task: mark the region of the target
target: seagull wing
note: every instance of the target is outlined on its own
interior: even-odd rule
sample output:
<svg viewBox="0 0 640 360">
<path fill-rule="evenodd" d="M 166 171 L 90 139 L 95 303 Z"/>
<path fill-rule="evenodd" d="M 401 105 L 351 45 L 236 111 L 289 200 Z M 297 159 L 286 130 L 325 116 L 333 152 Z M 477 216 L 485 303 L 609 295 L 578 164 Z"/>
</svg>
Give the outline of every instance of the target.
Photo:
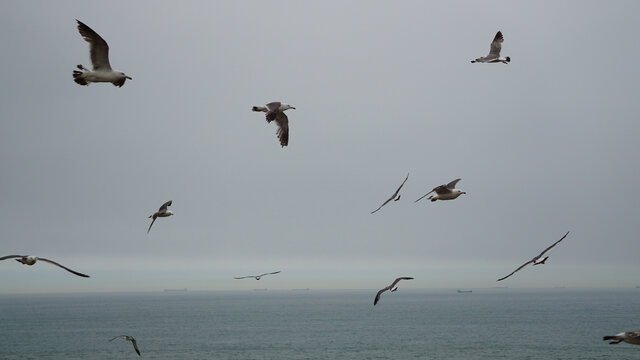
<svg viewBox="0 0 640 360">
<path fill-rule="evenodd" d="M 515 273 L 523 268 L 527 265 L 534 262 L 534 260 L 530 260 L 522 265 L 512 272 L 506 276 L 497 280 L 497 281 L 501 281 L 511 276 Z"/>
<path fill-rule="evenodd" d="M 109 340 L 110 341 L 112 341 L 118 338 L 122 337 L 126 337 L 128 335 L 120 335 L 118 336 L 117 336 Z"/>
<path fill-rule="evenodd" d="M 277 274 L 281 272 L 282 271 L 277 271 L 275 272 L 265 273 L 257 276 L 261 277 L 267 275 Z"/>
<path fill-rule="evenodd" d="M 272 102 L 267 104 L 266 105 L 267 109 L 270 110 L 270 111 L 279 109 L 280 105 L 281 107 L 281 102 Z"/>
<path fill-rule="evenodd" d="M 400 278 L 396 278 L 393 283 L 388 287 L 391 288 L 395 287 L 398 282 L 402 280 L 412 280 L 415 278 L 409 277 L 398 277 Z"/>
<path fill-rule="evenodd" d="M 81 35 L 90 45 L 90 55 L 94 72 L 95 70 L 111 70 L 108 56 L 109 48 L 105 40 L 93 30 L 85 24 L 78 20 L 76 20 L 78 25 L 78 30 Z"/>
<path fill-rule="evenodd" d="M 3 260 L 13 258 L 20 258 L 24 256 L 21 255 L 7 255 L 9 256 L 0 257 L 0 261 Z"/>
<path fill-rule="evenodd" d="M 165 203 L 159 208 L 158 212 L 166 212 L 168 207 L 172 205 L 172 200 L 170 200 Z"/>
<path fill-rule="evenodd" d="M 393 200 L 395 196 L 392 197 L 387 200 L 381 205 L 380 206 L 380 207 L 370 213 L 372 214 L 378 211 L 384 206 L 392 200 Z"/>
<path fill-rule="evenodd" d="M 460 178 L 459 178 L 452 181 L 446 185 L 446 188 L 450 190 L 453 190 L 458 182 L 462 179 Z"/>
<path fill-rule="evenodd" d="M 279 138 L 281 147 L 288 146 L 289 134 L 288 117 L 283 111 L 277 111 L 275 120 L 278 126 L 277 137 Z"/>
<path fill-rule="evenodd" d="M 504 40 L 501 31 L 498 31 L 493 40 L 490 46 L 490 51 L 489 55 L 497 57 L 501 56 L 500 55 L 501 49 L 501 45 Z"/>
<path fill-rule="evenodd" d="M 234 277 L 234 279 L 241 279 L 250 278 L 254 278 L 254 276 L 245 276 L 243 277 Z"/>
<path fill-rule="evenodd" d="M 392 200 L 394 200 L 397 196 L 400 190 L 408 179 L 409 174 L 407 174 L 407 176 L 403 182 L 400 186 L 390 198 L 383 203 L 380 207 L 375 210 L 371 212 L 371 214 L 375 213 Z"/>
<path fill-rule="evenodd" d="M 154 216 L 152 222 L 149 227 L 148 230 L 147 234 L 148 233 L 149 233 L 151 228 L 155 221 L 157 217 Z"/>
<path fill-rule="evenodd" d="M 435 190 L 436 189 L 432 190 L 418 199 L 413 202 L 415 203 L 419 201 L 428 195 L 434 192 Z"/>
<path fill-rule="evenodd" d="M 408 173 L 405 179 L 399 187 L 394 194 L 394 199 L 397 196 L 399 192 L 406 182 L 408 178 L 409 174 L 410 173 Z"/>
<path fill-rule="evenodd" d="M 38 260 L 48 262 L 64 269 L 78 276 L 82 277 L 89 278 L 89 276 L 85 274 L 80 273 L 70 269 L 54 261 L 47 259 L 38 257 Z"/>
<path fill-rule="evenodd" d="M 134 348 L 134 349 L 139 356 L 141 356 L 141 354 L 138 348 L 136 340 L 132 337 L 131 336 L 131 341 Z"/>
<path fill-rule="evenodd" d="M 392 287 L 386 287 L 378 291 L 374 300 L 374 307 L 379 301 L 382 293 L 390 289 Z"/>
<path fill-rule="evenodd" d="M 555 242 L 543 251 L 535 258 L 536 260 L 540 258 L 547 252 L 555 246 L 560 242 L 566 238 L 566 237 L 569 233 L 569 230 L 562 238 Z"/>
</svg>

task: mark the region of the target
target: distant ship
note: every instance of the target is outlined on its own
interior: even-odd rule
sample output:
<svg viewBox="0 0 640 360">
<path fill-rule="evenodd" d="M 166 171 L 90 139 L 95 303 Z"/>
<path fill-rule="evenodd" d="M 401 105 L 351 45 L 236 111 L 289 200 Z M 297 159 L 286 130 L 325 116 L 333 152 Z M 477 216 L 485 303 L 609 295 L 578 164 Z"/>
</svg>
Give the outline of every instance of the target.
<svg viewBox="0 0 640 360">
<path fill-rule="evenodd" d="M 472 293 L 472 290 L 459 290 L 458 288 L 457 293 Z"/>
<path fill-rule="evenodd" d="M 164 292 L 187 292 L 187 288 L 182 288 L 184 289 L 164 289 Z"/>
</svg>

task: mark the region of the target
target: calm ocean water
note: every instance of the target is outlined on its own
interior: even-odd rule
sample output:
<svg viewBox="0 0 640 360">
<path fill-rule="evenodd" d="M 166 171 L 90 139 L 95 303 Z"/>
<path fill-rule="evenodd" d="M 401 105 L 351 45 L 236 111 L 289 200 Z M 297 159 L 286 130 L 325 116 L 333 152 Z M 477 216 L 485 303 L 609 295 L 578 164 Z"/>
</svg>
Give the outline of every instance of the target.
<svg viewBox="0 0 640 360">
<path fill-rule="evenodd" d="M 401 289 L 393 294 L 385 293 L 378 306 L 371 306 L 375 291 L 277 291 L 96 294 L 22 295 L 0 295 L 0 359 L 138 359 L 129 341 L 108 342 L 111 337 L 128 333 L 137 339 L 143 358 L 156 359 L 512 359 L 640 359 L 640 346 L 625 344 L 609 345 L 601 340 L 602 336 L 630 330 L 640 330 L 640 289 L 608 291 L 478 289 L 469 294 L 459 294 L 454 291 Z"/>
</svg>

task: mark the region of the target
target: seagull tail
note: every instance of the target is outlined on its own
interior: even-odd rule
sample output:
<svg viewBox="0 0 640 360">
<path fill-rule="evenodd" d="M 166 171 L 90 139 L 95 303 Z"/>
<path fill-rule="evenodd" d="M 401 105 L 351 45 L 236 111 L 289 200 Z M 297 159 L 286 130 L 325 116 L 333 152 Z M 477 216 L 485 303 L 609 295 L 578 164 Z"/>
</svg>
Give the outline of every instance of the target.
<svg viewBox="0 0 640 360">
<path fill-rule="evenodd" d="M 73 73 L 73 78 L 76 83 L 80 85 L 88 85 L 88 83 L 86 79 L 85 79 L 83 75 L 85 73 L 82 71 L 74 70 Z"/>
<path fill-rule="evenodd" d="M 265 107 L 253 106 L 252 109 L 252 111 L 259 112 L 268 112 L 268 109 Z"/>
</svg>

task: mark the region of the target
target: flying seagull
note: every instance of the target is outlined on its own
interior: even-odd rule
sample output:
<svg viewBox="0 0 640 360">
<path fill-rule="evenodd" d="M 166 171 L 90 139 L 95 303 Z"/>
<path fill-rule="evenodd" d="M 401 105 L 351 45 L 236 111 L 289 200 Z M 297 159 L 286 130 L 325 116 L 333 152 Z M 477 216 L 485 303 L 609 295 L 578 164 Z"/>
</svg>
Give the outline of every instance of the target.
<svg viewBox="0 0 640 360">
<path fill-rule="evenodd" d="M 29 255 L 7 255 L 9 256 L 0 257 L 0 260 L 3 260 L 12 258 L 16 258 L 16 261 L 26 265 L 34 265 L 38 260 L 50 263 L 62 268 L 78 276 L 88 278 L 89 276 L 85 274 L 80 273 L 70 269 L 58 263 L 48 259 Z"/>
<path fill-rule="evenodd" d="M 525 263 L 512 272 L 506 276 L 497 280 L 498 281 L 504 280 L 523 268 L 527 265 L 531 263 L 533 263 L 533 265 L 545 264 L 545 263 L 549 256 L 544 257 L 544 259 L 540 260 L 541 257 L 564 239 L 569 234 L 569 230 L 563 237 L 544 250 L 538 255 L 529 261 Z"/>
<path fill-rule="evenodd" d="M 482 63 L 498 63 L 500 62 L 506 64 L 511 61 L 510 57 L 500 57 L 501 47 L 502 43 L 504 39 L 501 31 L 498 31 L 493 40 L 490 46 L 490 51 L 488 55 L 484 57 L 481 57 L 471 61 L 472 64 L 477 62 Z"/>
<path fill-rule="evenodd" d="M 382 293 L 388 290 L 392 291 L 393 292 L 397 291 L 398 287 L 397 288 L 397 283 L 402 280 L 412 280 L 415 278 L 409 277 L 398 277 L 400 278 L 396 278 L 394 282 L 390 285 L 378 291 L 374 300 L 374 307 L 379 301 Z"/>
<path fill-rule="evenodd" d="M 172 206 L 172 200 L 169 200 L 160 207 L 158 211 L 148 217 L 153 219 L 148 229 L 148 234 L 150 230 L 157 217 L 167 217 L 173 215 L 172 211 L 168 210 L 168 206 Z"/>
<path fill-rule="evenodd" d="M 137 346 L 137 342 L 136 341 L 132 336 L 126 335 L 120 335 L 108 340 L 111 341 L 112 341 L 118 338 L 122 338 L 127 341 L 130 341 L 132 344 L 136 353 L 140 356 L 141 354 Z"/>
<path fill-rule="evenodd" d="M 266 119 L 268 123 L 274 120 L 278 126 L 277 135 L 280 141 L 281 147 L 288 146 L 289 134 L 288 118 L 284 111 L 290 109 L 295 109 L 295 107 L 286 104 L 282 104 L 279 102 L 272 102 L 265 105 L 267 107 L 253 106 L 251 111 L 260 112 L 266 112 Z"/>
<path fill-rule="evenodd" d="M 251 278 L 255 278 L 255 280 L 260 280 L 262 276 L 268 275 L 277 274 L 281 272 L 282 271 L 275 271 L 277 272 L 265 273 L 258 275 L 250 276 L 238 277 L 234 277 L 234 279 L 240 279 Z"/>
<path fill-rule="evenodd" d="M 612 340 L 609 344 L 617 344 L 621 342 L 625 342 L 636 345 L 640 345 L 640 331 L 633 332 L 623 332 L 618 334 L 614 336 L 604 336 L 603 341 Z"/>
<path fill-rule="evenodd" d="M 407 176 L 400 186 L 390 198 L 383 203 L 380 207 L 375 210 L 371 212 L 371 214 L 375 213 L 392 200 L 397 201 L 401 198 L 400 197 L 399 192 L 407 180 L 409 175 L 408 173 Z"/>
<path fill-rule="evenodd" d="M 82 65 L 77 65 L 78 70 L 73 70 L 73 77 L 75 82 L 80 85 L 87 85 L 92 82 L 109 82 L 118 87 L 122 87 L 127 79 L 133 79 L 118 70 L 112 70 L 109 61 L 108 55 L 109 51 L 109 47 L 105 40 L 93 30 L 85 24 L 76 19 L 78 26 L 78 30 L 80 34 L 90 45 L 90 54 L 93 71 L 88 70 Z"/>
<path fill-rule="evenodd" d="M 434 202 L 438 200 L 452 200 L 458 197 L 462 194 L 466 194 L 466 192 L 455 188 L 456 184 L 462 179 L 458 178 L 445 185 L 441 185 L 434 188 L 428 193 L 413 202 L 415 203 L 432 193 L 435 192 L 436 194 L 429 197 L 428 199 Z"/>
</svg>

